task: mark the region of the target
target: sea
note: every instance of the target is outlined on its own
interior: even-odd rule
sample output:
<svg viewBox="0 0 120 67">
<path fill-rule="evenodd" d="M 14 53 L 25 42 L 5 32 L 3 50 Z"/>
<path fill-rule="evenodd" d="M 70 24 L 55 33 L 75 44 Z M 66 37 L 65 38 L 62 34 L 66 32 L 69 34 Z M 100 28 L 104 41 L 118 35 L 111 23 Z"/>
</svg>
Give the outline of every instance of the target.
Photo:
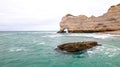
<svg viewBox="0 0 120 67">
<path fill-rule="evenodd" d="M 120 67 L 120 35 L 115 35 L 96 33 L 56 33 L 56 31 L 1 31 L 0 34 L 0 67 Z M 54 49 L 59 45 L 66 43 L 73 42 L 81 42 L 83 41 L 95 41 L 103 45 L 101 46 L 97 46 L 87 50 L 86 51 L 81 53 L 81 52 L 76 53 L 60 52 Z"/>
</svg>

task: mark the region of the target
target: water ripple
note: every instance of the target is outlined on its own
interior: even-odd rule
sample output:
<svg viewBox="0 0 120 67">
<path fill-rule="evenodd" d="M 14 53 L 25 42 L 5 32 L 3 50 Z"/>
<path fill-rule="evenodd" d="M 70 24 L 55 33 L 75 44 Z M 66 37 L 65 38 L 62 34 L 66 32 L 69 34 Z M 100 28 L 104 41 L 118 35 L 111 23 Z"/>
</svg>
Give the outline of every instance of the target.
<svg viewBox="0 0 120 67">
<path fill-rule="evenodd" d="M 112 46 L 107 46 L 109 47 L 103 46 L 100 46 L 96 47 L 92 48 L 94 49 L 89 49 L 87 52 L 89 56 L 92 56 L 99 53 L 100 54 L 103 56 L 112 57 L 116 56 L 120 54 L 120 48 Z"/>
<path fill-rule="evenodd" d="M 28 50 L 24 47 L 14 47 L 7 49 L 11 52 L 17 52 L 22 51 L 26 51 Z"/>
</svg>

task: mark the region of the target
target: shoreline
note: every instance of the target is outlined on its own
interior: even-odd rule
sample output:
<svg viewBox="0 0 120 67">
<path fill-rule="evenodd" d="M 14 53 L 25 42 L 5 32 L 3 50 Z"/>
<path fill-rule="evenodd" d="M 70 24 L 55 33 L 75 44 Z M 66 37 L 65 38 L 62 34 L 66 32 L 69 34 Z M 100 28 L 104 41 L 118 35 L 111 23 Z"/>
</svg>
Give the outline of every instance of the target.
<svg viewBox="0 0 120 67">
<path fill-rule="evenodd" d="M 118 31 L 114 31 L 104 32 L 100 32 L 100 33 L 113 35 L 120 35 L 120 30 L 116 30 Z"/>
</svg>

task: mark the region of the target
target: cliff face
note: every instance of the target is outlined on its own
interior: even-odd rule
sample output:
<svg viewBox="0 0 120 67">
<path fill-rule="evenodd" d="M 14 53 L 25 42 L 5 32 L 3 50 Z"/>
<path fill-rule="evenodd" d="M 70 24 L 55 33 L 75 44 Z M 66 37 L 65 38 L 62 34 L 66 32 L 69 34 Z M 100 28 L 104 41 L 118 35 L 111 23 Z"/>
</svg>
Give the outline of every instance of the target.
<svg viewBox="0 0 120 67">
<path fill-rule="evenodd" d="M 120 4 L 119 4 L 115 6 L 111 6 L 108 10 L 108 12 L 101 16 L 97 17 L 94 16 L 88 17 L 84 15 L 74 16 L 70 14 L 68 14 L 62 18 L 61 22 L 60 23 L 60 31 L 58 32 L 64 32 L 65 28 L 66 30 L 67 28 L 68 32 L 102 32 L 109 31 L 120 30 Z"/>
</svg>

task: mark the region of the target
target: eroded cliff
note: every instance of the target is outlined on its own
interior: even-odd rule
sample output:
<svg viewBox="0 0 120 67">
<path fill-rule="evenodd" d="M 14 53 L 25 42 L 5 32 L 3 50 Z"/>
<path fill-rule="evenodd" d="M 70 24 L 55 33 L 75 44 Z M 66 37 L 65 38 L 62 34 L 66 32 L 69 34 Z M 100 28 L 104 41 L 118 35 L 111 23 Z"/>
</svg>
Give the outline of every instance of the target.
<svg viewBox="0 0 120 67">
<path fill-rule="evenodd" d="M 65 28 L 66 30 L 67 28 L 68 32 L 90 32 L 88 33 L 93 32 L 102 32 L 111 31 L 120 30 L 120 4 L 114 6 L 112 6 L 108 9 L 107 13 L 103 14 L 102 16 L 96 17 L 94 16 L 88 17 L 84 15 L 74 16 L 70 14 L 68 14 L 62 18 L 61 22 L 60 23 L 60 31 L 58 32 L 64 32 Z"/>
</svg>

